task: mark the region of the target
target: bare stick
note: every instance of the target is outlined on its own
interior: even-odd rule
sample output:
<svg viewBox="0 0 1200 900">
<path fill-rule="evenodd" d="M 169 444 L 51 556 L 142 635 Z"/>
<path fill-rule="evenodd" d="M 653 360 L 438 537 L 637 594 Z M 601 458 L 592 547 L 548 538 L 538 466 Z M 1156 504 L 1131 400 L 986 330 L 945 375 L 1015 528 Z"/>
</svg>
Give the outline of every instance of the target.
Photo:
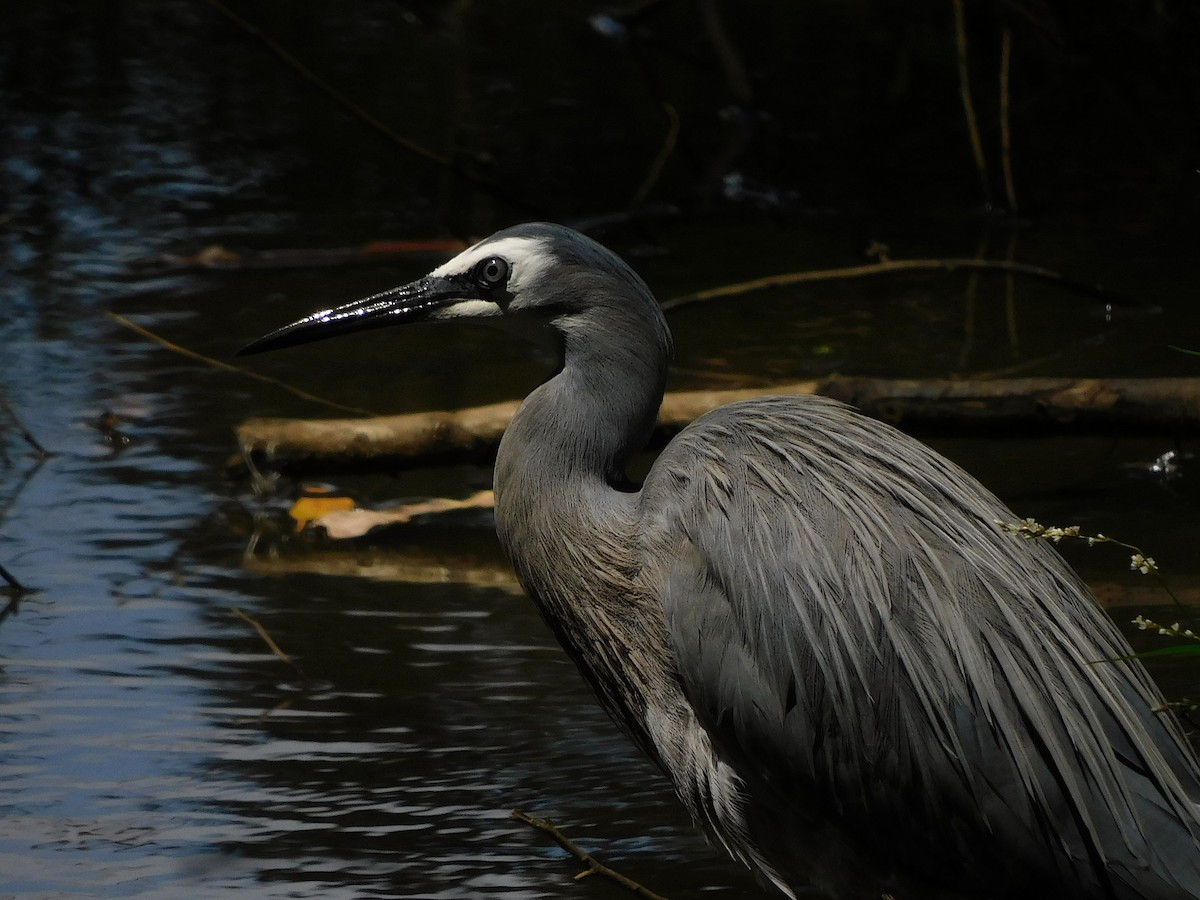
<svg viewBox="0 0 1200 900">
<path fill-rule="evenodd" d="M 487 179 L 467 171 L 457 162 L 433 151 L 401 135 L 381 120 L 367 111 L 348 96 L 323 79 L 257 26 L 238 15 L 218 0 L 205 0 L 215 9 L 247 33 L 258 38 L 278 57 L 306 80 L 345 108 L 363 122 L 399 146 L 411 153 L 452 171 L 456 174 L 499 199 L 530 211 L 539 212 L 537 208 L 525 200 L 509 195 L 501 188 Z"/>
<path fill-rule="evenodd" d="M 261 623 L 237 607 L 232 607 L 232 612 L 252 626 L 274 654 L 291 666 L 303 680 L 307 680 L 302 670 L 292 657 L 285 653 L 273 639 Z"/>
<path fill-rule="evenodd" d="M 9 599 L 8 603 L 0 611 L 0 624 L 11 615 L 15 614 L 19 611 L 22 594 L 18 593 Z"/>
<path fill-rule="evenodd" d="M 3 565 L 0 565 L 0 577 L 9 584 L 11 588 L 19 594 L 27 593 L 28 589 L 23 586 Z"/>
<path fill-rule="evenodd" d="M 635 208 L 641 205 L 657 182 L 666 163 L 674 151 L 679 133 L 679 117 L 675 108 L 671 104 L 663 103 L 663 109 L 668 121 L 668 131 L 661 148 L 650 168 L 646 177 L 631 201 L 630 208 Z"/>
<path fill-rule="evenodd" d="M 1114 305 L 1137 306 L 1132 299 L 1108 290 L 1100 285 L 1080 282 L 1043 267 L 1011 261 L 973 258 L 948 258 L 944 259 L 922 259 L 890 260 L 843 268 L 786 273 L 722 286 L 672 298 L 662 303 L 663 310 L 672 310 L 699 302 L 730 297 L 766 289 L 806 283 L 838 280 L 914 271 L 933 271 L 982 270 L 1006 272 L 1025 275 L 1047 281 L 1073 292 L 1096 297 Z"/>
<path fill-rule="evenodd" d="M 666 898 L 650 890 L 600 862 L 569 839 L 549 820 L 532 817 L 520 810 L 514 809 L 511 813 L 512 818 L 521 821 L 550 836 L 561 847 L 589 868 L 575 876 L 576 880 L 595 874 L 601 875 L 646 900 L 666 900 Z"/>
<path fill-rule="evenodd" d="M 15 424 L 21 437 L 31 446 L 40 459 L 50 458 L 53 454 L 40 444 L 18 416 L 2 391 L 0 391 L 0 404 Z"/>
<path fill-rule="evenodd" d="M 1007 202 L 1010 213 L 1017 213 L 1017 204 L 1012 166 L 1010 123 L 1009 117 L 1010 107 L 1009 81 L 1011 60 L 1012 30 L 1006 26 L 1003 31 L 1000 73 L 1000 126 L 1002 165 Z"/>
<path fill-rule="evenodd" d="M 748 103 L 753 100 L 753 93 L 747 73 L 736 48 L 730 40 L 716 4 L 716 0 L 701 0 L 701 17 L 705 33 L 716 54 L 730 91 L 739 102 Z"/>
<path fill-rule="evenodd" d="M 985 204 L 989 210 L 992 206 L 991 194 L 986 161 L 979 132 L 970 89 L 968 62 L 968 48 L 966 32 L 965 17 L 962 0 L 952 0 L 955 18 L 955 29 L 960 93 L 964 109 L 964 113 L 969 133 L 973 155 L 980 179 Z"/>
<path fill-rule="evenodd" d="M 963 344 L 960 350 L 958 361 L 959 367 L 965 369 L 973 352 L 976 326 L 976 307 L 978 295 L 979 270 L 973 270 L 967 280 L 964 298 L 964 314 L 963 319 L 964 331 Z M 976 254 L 976 258 L 984 258 L 989 239 L 989 232 L 986 228 L 981 236 L 979 247 Z"/>
<path fill-rule="evenodd" d="M 1015 361 L 1020 356 L 1019 333 L 1017 322 L 1017 315 L 1015 281 L 1013 273 L 1009 272 L 1004 275 L 1006 321 L 1012 357 Z M 1010 230 L 1006 254 L 1008 261 L 1012 262 L 1016 252 L 1017 230 Z M 1010 198 L 1015 204 L 1015 198 L 1010 193 Z M 1015 206 L 1011 206 L 1010 210 L 1015 211 Z"/>
<path fill-rule="evenodd" d="M 277 56 L 300 75 L 373 128 L 385 135 L 392 141 L 415 155 L 443 166 L 451 166 L 451 160 L 397 133 L 386 124 L 366 111 L 350 98 L 323 79 L 257 26 L 237 14 L 217 0 L 206 0 L 210 5 L 244 31 L 258 38 Z"/>
<path fill-rule="evenodd" d="M 109 318 L 121 325 L 175 353 L 219 369 L 237 374 L 281 388 L 300 398 L 347 412 L 365 416 L 378 415 L 372 411 L 335 402 L 304 391 L 282 381 L 204 355 L 174 343 L 114 312 L 108 311 Z"/>
<path fill-rule="evenodd" d="M 0 575 L 10 586 L 13 594 L 0 612 L 0 623 L 12 615 L 19 611 L 22 597 L 29 591 L 0 564 Z"/>
</svg>

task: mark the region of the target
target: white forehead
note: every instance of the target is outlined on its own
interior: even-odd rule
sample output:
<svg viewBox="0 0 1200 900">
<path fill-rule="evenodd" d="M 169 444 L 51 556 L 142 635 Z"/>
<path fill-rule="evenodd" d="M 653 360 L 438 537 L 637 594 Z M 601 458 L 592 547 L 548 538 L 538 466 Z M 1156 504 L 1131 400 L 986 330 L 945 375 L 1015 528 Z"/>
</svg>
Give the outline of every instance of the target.
<svg viewBox="0 0 1200 900">
<path fill-rule="evenodd" d="M 469 272 L 481 261 L 494 256 L 503 258 L 509 264 L 510 272 L 508 291 L 515 294 L 519 292 L 523 284 L 528 284 L 536 280 L 540 273 L 553 264 L 554 259 L 544 240 L 536 238 L 511 236 L 493 240 L 486 240 L 474 245 L 431 272 L 434 277 Z"/>
</svg>

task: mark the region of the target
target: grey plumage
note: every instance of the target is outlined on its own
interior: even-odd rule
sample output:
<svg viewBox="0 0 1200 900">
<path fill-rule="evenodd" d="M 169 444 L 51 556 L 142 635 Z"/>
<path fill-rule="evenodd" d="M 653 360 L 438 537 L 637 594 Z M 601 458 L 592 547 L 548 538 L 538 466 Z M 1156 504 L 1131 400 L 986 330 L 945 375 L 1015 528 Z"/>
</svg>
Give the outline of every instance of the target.
<svg viewBox="0 0 1200 900">
<path fill-rule="evenodd" d="M 644 444 L 662 396 L 671 337 L 649 289 L 623 261 L 579 233 L 538 223 L 499 232 L 414 284 L 310 317 L 251 344 L 253 352 L 391 321 L 485 316 L 549 335 L 562 349 L 562 368 L 524 402 L 500 444 L 495 475 L 497 532 L 522 582 L 609 712 L 671 778 L 682 801 L 729 851 L 788 893 L 812 887 L 839 897 L 998 897 L 1016 895 L 1131 899 L 1200 897 L 1200 768 L 1173 720 L 1152 710 L 1163 701 L 1140 663 L 1127 659 L 1129 646 L 1053 548 L 1004 533 L 994 523 L 1016 517 L 970 476 L 923 445 L 834 401 L 817 398 L 765 398 L 720 408 L 687 427 L 657 459 L 640 489 L 626 481 L 625 463 Z"/>
</svg>

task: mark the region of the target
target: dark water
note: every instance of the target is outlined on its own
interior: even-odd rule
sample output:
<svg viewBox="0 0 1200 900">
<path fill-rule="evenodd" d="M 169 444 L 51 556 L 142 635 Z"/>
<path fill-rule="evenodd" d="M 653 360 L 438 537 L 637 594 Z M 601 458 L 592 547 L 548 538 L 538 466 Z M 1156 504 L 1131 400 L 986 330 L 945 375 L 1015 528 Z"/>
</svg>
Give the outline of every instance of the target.
<svg viewBox="0 0 1200 900">
<path fill-rule="evenodd" d="M 1031 91 L 1032 67 L 1064 93 L 1068 71 L 1035 57 L 1036 35 L 1024 32 L 1024 181 L 1033 207 L 1020 224 L 984 216 L 940 50 L 940 19 L 894 30 L 885 5 L 862 4 L 868 55 L 856 82 L 838 78 L 848 24 L 821 7 L 810 22 L 764 8 L 764 22 L 732 21 L 734 45 L 771 36 L 767 63 L 748 53 L 759 124 L 745 130 L 691 5 L 668 3 L 615 44 L 588 28 L 583 2 L 534 15 L 521 4 L 358 4 L 352 21 L 317 4 L 249 4 L 239 10 L 378 115 L 491 183 L 486 189 L 398 149 L 313 89 L 256 39 L 204 3 L 50 4 L 11 10 L 2 49 L 0 379 L 4 399 L 51 456 L 39 462 L 10 416 L 0 410 L 0 563 L 32 589 L 0 624 L 0 896 L 207 896 L 239 888 L 260 896 L 618 896 L 606 882 L 573 883 L 576 868 L 547 838 L 508 818 L 514 806 L 554 819 L 587 848 L 668 896 L 760 896 L 751 881 L 692 830 L 657 774 L 616 733 L 507 573 L 484 515 L 416 526 L 367 547 L 314 546 L 293 537 L 285 512 L 298 486 L 284 480 L 266 494 L 225 473 L 235 426 L 248 415 L 331 415 L 290 393 L 167 351 L 106 316 L 111 309 L 194 351 L 226 361 L 245 340 L 313 308 L 421 275 L 430 258 L 344 268 L 194 272 L 161 264 L 217 243 L 242 249 L 351 247 L 371 239 L 479 234 L 536 213 L 570 221 L 626 208 L 667 130 L 658 101 L 670 97 L 683 120 L 678 148 L 650 199 L 680 211 L 602 233 L 664 297 L 765 273 L 859 264 L 871 240 L 887 241 L 893 257 L 1015 255 L 1135 297 L 1141 305 L 1106 319 L 1101 303 L 1035 281 L 998 279 L 945 275 L 830 283 L 674 312 L 677 387 L 762 384 L 829 373 L 919 376 L 1018 369 L 1029 374 L 1194 375 L 1200 364 L 1166 345 L 1200 346 L 1194 256 L 1196 187 L 1181 164 L 1195 144 L 1161 109 L 1140 112 L 1140 142 L 1114 122 L 1107 163 L 1092 133 L 1037 130 L 1068 97 Z M 1189 443 L 1164 436 L 937 441 L 1022 513 L 1116 535 L 1146 547 L 1185 597 L 1195 597 L 1197 493 Z M 545 374 L 548 361 L 488 330 L 427 328 L 308 348 L 253 362 L 255 370 L 346 404 L 387 411 L 450 407 L 518 396 Z M 486 469 L 460 468 L 341 480 L 367 502 L 422 495 L 463 496 L 490 483 Z M 868 126 L 835 105 L 892 80 L 907 54 L 911 80 L 945 88 L 921 128 L 899 126 L 913 87 Z M 1120 551 L 1071 553 L 1092 583 L 1121 597 L 1139 586 Z M 1172 696 L 1197 695 L 1200 671 L 1180 664 L 1156 669 Z M 1185 461 L 1173 478 L 1152 474 L 1149 463 L 1171 449 Z M 788 114 L 784 79 L 803 75 L 799 113 Z M 835 27 L 825 63 L 813 55 L 815 26 Z M 1171 102 L 1194 100 L 1187 68 L 1171 81 Z M 275 656 L 240 611 L 258 621 L 296 665 Z"/>
</svg>

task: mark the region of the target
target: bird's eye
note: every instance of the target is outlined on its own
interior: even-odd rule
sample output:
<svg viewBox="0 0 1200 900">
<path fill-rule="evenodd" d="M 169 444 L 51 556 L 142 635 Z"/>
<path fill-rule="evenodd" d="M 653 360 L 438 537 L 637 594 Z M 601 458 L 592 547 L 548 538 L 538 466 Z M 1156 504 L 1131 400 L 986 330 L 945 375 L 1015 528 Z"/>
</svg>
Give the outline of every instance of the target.
<svg viewBox="0 0 1200 900">
<path fill-rule="evenodd" d="M 507 281 L 510 270 L 508 263 L 500 257 L 491 257 L 482 261 L 476 268 L 475 275 L 476 283 L 481 289 L 488 290 L 504 286 Z"/>
</svg>

